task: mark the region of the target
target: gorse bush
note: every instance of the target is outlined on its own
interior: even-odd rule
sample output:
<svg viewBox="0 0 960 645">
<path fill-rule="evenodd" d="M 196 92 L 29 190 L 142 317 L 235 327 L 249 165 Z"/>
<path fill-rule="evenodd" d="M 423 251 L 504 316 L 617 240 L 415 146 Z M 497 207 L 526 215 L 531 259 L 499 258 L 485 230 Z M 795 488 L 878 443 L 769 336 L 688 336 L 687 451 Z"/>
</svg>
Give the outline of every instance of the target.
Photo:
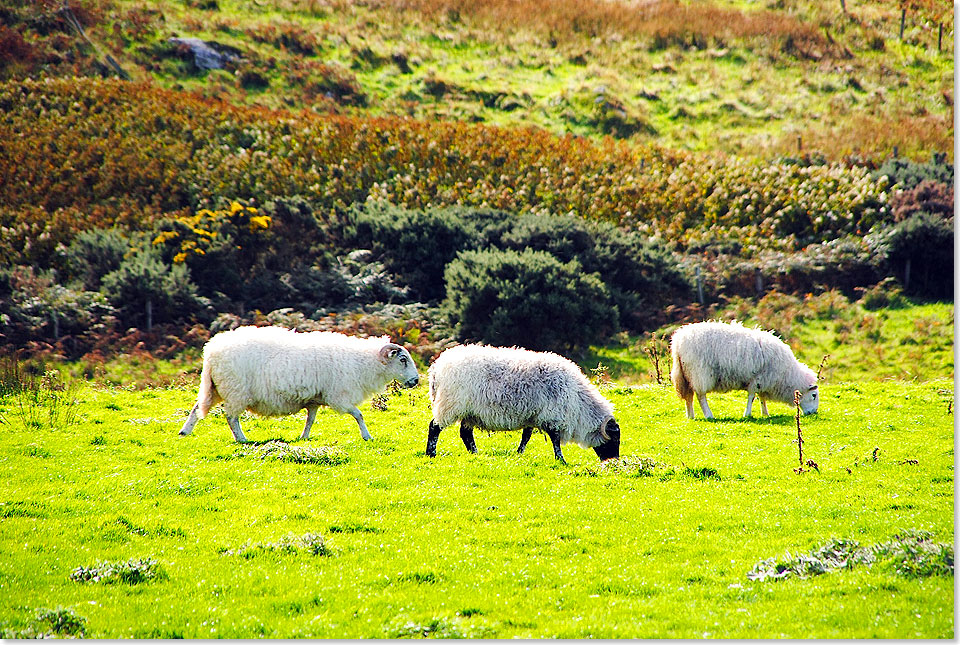
<svg viewBox="0 0 960 645">
<path fill-rule="evenodd" d="M 953 221 L 923 212 L 919 212 L 893 227 L 881 238 L 883 242 L 881 249 L 896 275 L 904 286 L 905 292 L 928 298 L 948 299 L 953 295 L 954 257 L 954 240 Z"/>
<path fill-rule="evenodd" d="M 585 273 L 577 259 L 564 263 L 549 253 L 527 249 L 522 252 L 507 250 L 463 251 L 448 265 L 445 274 L 447 296 L 443 305 L 456 329 L 457 336 L 463 341 L 480 341 L 496 345 L 518 345 L 529 349 L 567 352 L 590 343 L 601 342 L 619 327 L 619 313 L 601 279 L 596 274 Z"/>
<path fill-rule="evenodd" d="M 207 303 L 198 296 L 196 287 L 192 282 L 185 266 L 181 264 L 166 265 L 153 250 L 144 250 L 136 253 L 123 261 L 119 268 L 103 277 L 101 290 L 118 309 L 123 320 L 131 324 L 144 324 L 149 331 L 154 323 L 188 319 L 192 315 L 202 311 Z"/>
<path fill-rule="evenodd" d="M 410 286 L 413 297 L 428 301 L 441 300 L 445 294 L 444 270 L 460 251 L 494 249 L 522 252 L 528 250 L 548 253 L 563 263 L 577 260 L 585 273 L 597 275 L 608 289 L 613 302 L 623 314 L 622 323 L 632 329 L 640 329 L 670 300 L 688 298 L 690 291 L 690 281 L 673 256 L 662 246 L 609 224 L 585 221 L 571 216 L 527 215 L 516 216 L 500 211 L 467 207 L 452 207 L 422 210 L 410 210 L 383 203 L 369 202 L 342 215 L 337 226 L 342 244 L 371 248 L 387 269 L 397 274 L 401 282 Z"/>
<path fill-rule="evenodd" d="M 484 245 L 495 248 L 520 251 L 527 249 L 548 252 L 562 262 L 578 261 L 584 272 L 597 275 L 603 281 L 620 313 L 622 325 L 629 329 L 638 330 L 644 328 L 666 304 L 677 301 L 682 302 L 691 296 L 691 279 L 680 267 L 678 260 L 661 245 L 632 232 L 626 232 L 607 223 L 589 222 L 573 217 L 526 215 L 490 224 L 482 231 L 481 240 Z"/>
<path fill-rule="evenodd" d="M 128 235 L 118 228 L 111 229 L 97 229 L 81 232 L 73 239 L 66 252 L 66 263 L 69 274 L 80 281 L 84 289 L 95 291 L 99 289 L 104 276 L 118 269 L 126 256 L 137 245 L 137 241 L 131 241 Z"/>
<path fill-rule="evenodd" d="M 365 204 L 352 207 L 341 218 L 341 244 L 372 250 L 388 270 L 398 275 L 402 283 L 410 287 L 413 297 L 422 301 L 435 301 L 444 298 L 444 269 L 459 251 L 476 248 L 479 241 L 479 225 L 486 220 L 505 220 L 510 217 L 507 213 L 455 207 L 435 209 L 415 210 L 398 207 L 389 203 L 369 201 Z"/>
<path fill-rule="evenodd" d="M 906 158 L 894 157 L 887 160 L 872 174 L 873 178 L 878 179 L 886 177 L 890 185 L 898 187 L 904 190 L 909 190 L 914 188 L 924 181 L 931 181 L 952 186 L 954 179 L 954 171 L 953 164 L 948 163 L 944 155 L 934 154 L 928 163 L 918 163 Z"/>
</svg>

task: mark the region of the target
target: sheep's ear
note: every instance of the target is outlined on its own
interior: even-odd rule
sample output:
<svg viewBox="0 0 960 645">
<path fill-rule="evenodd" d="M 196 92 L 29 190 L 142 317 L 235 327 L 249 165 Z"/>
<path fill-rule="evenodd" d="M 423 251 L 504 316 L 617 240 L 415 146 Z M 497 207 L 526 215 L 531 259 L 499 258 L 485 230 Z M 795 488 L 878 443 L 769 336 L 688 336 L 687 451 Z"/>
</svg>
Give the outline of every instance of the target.
<svg viewBox="0 0 960 645">
<path fill-rule="evenodd" d="M 613 420 L 614 422 L 614 416 L 607 416 L 601 423 L 599 432 L 601 437 L 606 441 L 609 441 L 611 438 L 608 431 L 608 427 Z"/>
<path fill-rule="evenodd" d="M 392 343 L 388 343 L 381 348 L 379 352 L 379 357 L 382 362 L 387 363 L 396 356 L 397 356 L 402 349 L 399 345 Z"/>
</svg>

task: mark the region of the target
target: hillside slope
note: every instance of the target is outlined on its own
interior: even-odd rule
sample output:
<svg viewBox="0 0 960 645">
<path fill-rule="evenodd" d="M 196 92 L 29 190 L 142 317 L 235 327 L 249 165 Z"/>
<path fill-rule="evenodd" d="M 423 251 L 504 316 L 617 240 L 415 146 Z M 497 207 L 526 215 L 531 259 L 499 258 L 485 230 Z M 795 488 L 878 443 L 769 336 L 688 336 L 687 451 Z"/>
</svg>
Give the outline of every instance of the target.
<svg viewBox="0 0 960 645">
<path fill-rule="evenodd" d="M 798 0 L 771 2 L 623 2 L 558 0 L 460 2 L 453 0 L 393 2 L 263 0 L 254 4 L 232 0 L 166 0 L 146 4 L 129 0 L 74 1 L 75 13 L 96 49 L 79 38 L 54 3 L 16 0 L 3 12 L 0 30 L 0 77 L 15 77 L 112 72 L 103 62 L 111 55 L 132 78 L 241 103 L 362 115 L 403 115 L 508 125 L 537 125 L 553 132 L 657 142 L 673 147 L 755 154 L 820 151 L 830 157 L 884 158 L 896 147 L 900 154 L 926 159 L 933 152 L 953 153 L 953 15 L 937 2 L 908 13 L 902 40 L 897 3 L 891 0 L 865 2 L 819 3 Z M 224 69 L 202 70 L 187 46 L 170 41 L 171 37 L 204 39 L 227 58 Z"/>
</svg>

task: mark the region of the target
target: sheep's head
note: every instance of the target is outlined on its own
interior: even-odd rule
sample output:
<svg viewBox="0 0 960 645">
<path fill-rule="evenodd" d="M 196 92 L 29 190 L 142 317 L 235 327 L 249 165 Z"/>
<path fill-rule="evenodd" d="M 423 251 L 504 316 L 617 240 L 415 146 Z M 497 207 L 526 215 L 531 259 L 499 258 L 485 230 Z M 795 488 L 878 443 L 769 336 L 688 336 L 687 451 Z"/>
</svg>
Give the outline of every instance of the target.
<svg viewBox="0 0 960 645">
<path fill-rule="evenodd" d="M 801 390 L 801 397 L 799 401 L 799 404 L 804 414 L 811 414 L 817 412 L 819 403 L 819 391 L 817 383 L 815 382 L 805 390 Z"/>
<path fill-rule="evenodd" d="M 379 358 L 393 375 L 395 379 L 401 383 L 404 387 L 411 388 L 419 384 L 419 375 L 415 363 L 407 350 L 399 345 L 392 343 L 387 343 L 379 350 Z"/>
<path fill-rule="evenodd" d="M 593 447 L 601 461 L 619 458 L 620 438 L 620 428 L 616 420 L 611 415 L 602 422 L 598 433 L 602 443 Z"/>
</svg>

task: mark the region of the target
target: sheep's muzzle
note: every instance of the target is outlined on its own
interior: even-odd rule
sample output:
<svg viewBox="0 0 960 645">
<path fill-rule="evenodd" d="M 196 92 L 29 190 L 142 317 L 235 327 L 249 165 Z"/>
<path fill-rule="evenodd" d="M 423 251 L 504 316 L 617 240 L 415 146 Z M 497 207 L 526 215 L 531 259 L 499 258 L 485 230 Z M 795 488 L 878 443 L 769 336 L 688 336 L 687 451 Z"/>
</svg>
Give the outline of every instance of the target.
<svg viewBox="0 0 960 645">
<path fill-rule="evenodd" d="M 620 431 L 607 431 L 611 438 L 604 443 L 593 447 L 593 448 L 602 462 L 610 459 L 617 459 L 620 455 Z"/>
</svg>

